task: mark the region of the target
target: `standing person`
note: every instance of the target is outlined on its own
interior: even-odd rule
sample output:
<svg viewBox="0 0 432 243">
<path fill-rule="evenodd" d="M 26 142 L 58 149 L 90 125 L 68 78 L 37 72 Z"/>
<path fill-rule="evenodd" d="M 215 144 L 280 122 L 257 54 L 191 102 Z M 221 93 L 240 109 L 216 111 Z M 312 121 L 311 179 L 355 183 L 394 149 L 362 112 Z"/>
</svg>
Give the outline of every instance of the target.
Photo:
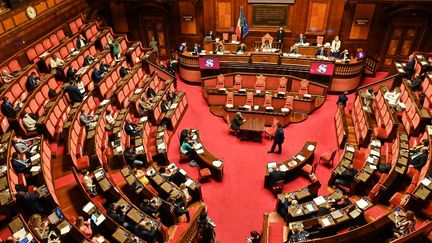
<svg viewBox="0 0 432 243">
<path fill-rule="evenodd" d="M 283 43 L 285 31 L 284 31 L 282 26 L 280 26 L 280 27 L 276 33 L 276 38 L 277 42 L 282 43 Z"/>
<path fill-rule="evenodd" d="M 414 74 L 415 63 L 416 61 L 414 57 L 415 57 L 414 54 L 411 54 L 409 57 L 409 61 L 407 62 L 405 67 L 404 69 L 406 73 L 408 79 L 411 79 L 412 77 L 413 72 Z"/>
<path fill-rule="evenodd" d="M 338 36 L 336 36 L 332 42 L 331 45 L 331 56 L 336 57 L 339 55 L 340 48 L 341 46 L 341 41 L 340 41 Z"/>
<path fill-rule="evenodd" d="M 153 49 L 153 50 L 156 54 L 157 57 L 159 57 L 159 53 L 158 44 L 154 37 L 152 37 L 150 42 L 149 43 L 149 47 Z"/>
<path fill-rule="evenodd" d="M 278 145 L 278 152 L 275 153 L 281 154 L 282 150 L 282 145 L 284 141 L 284 132 L 282 127 L 280 123 L 277 124 L 277 130 L 276 128 L 274 140 L 271 149 L 267 152 L 269 153 L 273 153 L 275 149 L 276 145 Z"/>
<path fill-rule="evenodd" d="M 237 112 L 231 123 L 231 124 L 230 128 L 235 131 L 236 131 L 236 132 L 240 130 L 241 125 L 246 121 L 246 118 L 245 120 L 240 112 Z"/>
<path fill-rule="evenodd" d="M 338 99 L 336 104 L 339 106 L 340 105 L 344 107 L 346 106 L 348 99 L 347 95 L 348 93 L 346 90 L 344 93 L 338 96 Z"/>
</svg>

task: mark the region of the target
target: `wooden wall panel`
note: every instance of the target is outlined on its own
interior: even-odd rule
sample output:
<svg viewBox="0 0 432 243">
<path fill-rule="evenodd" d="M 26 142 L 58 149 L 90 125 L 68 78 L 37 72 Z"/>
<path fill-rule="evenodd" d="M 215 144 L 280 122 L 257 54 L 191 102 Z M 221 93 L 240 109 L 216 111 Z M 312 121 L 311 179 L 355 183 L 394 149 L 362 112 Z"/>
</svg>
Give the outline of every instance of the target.
<svg viewBox="0 0 432 243">
<path fill-rule="evenodd" d="M 306 34 L 319 34 L 321 35 L 325 33 L 326 28 L 329 5 L 328 1 L 313 1 L 310 3 L 309 12 L 308 25 L 307 29 Z"/>
<path fill-rule="evenodd" d="M 28 18 L 25 12 L 23 11 L 21 11 L 19 12 L 13 16 L 13 18 L 15 25 L 18 25 L 26 21 Z"/>
<path fill-rule="evenodd" d="M 349 39 L 368 39 L 369 30 L 371 25 L 372 20 L 375 10 L 375 4 L 357 4 L 356 7 L 355 14 L 352 22 L 350 34 Z M 356 20 L 367 20 L 367 23 L 363 25 L 356 24 Z"/>
<path fill-rule="evenodd" d="M 112 17 L 117 20 L 113 23 L 113 28 L 114 32 L 119 33 L 125 33 L 129 32 L 128 22 L 125 13 L 125 8 L 123 3 L 110 2 L 110 6 Z"/>
<path fill-rule="evenodd" d="M 39 13 L 41 13 L 47 10 L 48 6 L 47 8 L 47 2 L 40 2 L 39 4 L 35 5 L 36 11 Z"/>
<path fill-rule="evenodd" d="M 216 5 L 216 30 L 221 32 L 228 31 L 233 31 L 235 27 L 234 28 L 233 13 L 233 5 L 231 0 L 217 0 Z"/>
<path fill-rule="evenodd" d="M 181 34 L 190 35 L 196 35 L 197 33 L 196 20 L 195 11 L 195 7 L 193 2 L 178 2 L 179 6 L 180 18 Z M 183 19 L 183 16 L 192 16 L 192 19 L 189 21 Z"/>
</svg>

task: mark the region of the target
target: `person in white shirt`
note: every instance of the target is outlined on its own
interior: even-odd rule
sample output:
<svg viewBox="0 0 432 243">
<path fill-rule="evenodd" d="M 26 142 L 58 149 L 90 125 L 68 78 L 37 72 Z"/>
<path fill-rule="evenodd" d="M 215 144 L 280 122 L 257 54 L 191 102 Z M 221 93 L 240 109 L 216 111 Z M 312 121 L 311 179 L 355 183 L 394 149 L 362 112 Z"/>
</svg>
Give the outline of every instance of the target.
<svg viewBox="0 0 432 243">
<path fill-rule="evenodd" d="M 112 117 L 111 112 L 112 111 L 108 110 L 107 109 L 105 117 L 106 121 L 107 124 L 111 126 L 113 126 L 115 122 L 115 120 L 113 116 Z"/>
<path fill-rule="evenodd" d="M 1 79 L 3 83 L 7 83 L 11 82 L 14 78 L 14 76 L 10 75 L 6 70 L 2 70 Z"/>
<path fill-rule="evenodd" d="M 26 131 L 35 131 L 36 129 L 36 125 L 37 121 L 28 114 L 30 113 L 24 112 L 22 116 L 22 119 L 24 127 L 28 130 Z"/>
<path fill-rule="evenodd" d="M 400 92 L 400 88 L 398 87 L 396 87 L 393 92 L 390 92 L 390 90 L 386 91 L 384 95 L 385 100 L 386 99 L 390 106 L 396 106 L 398 104 L 401 93 Z"/>
<path fill-rule="evenodd" d="M 55 70 L 55 69 L 63 66 L 64 65 L 64 61 L 62 59 L 58 58 L 56 54 L 55 53 L 50 61 L 50 64 L 51 70 Z"/>
<path fill-rule="evenodd" d="M 332 42 L 331 47 L 331 56 L 335 57 L 339 57 L 338 56 L 340 49 L 341 45 L 341 41 L 340 41 L 338 36 L 336 36 Z"/>
<path fill-rule="evenodd" d="M 87 191 L 92 195 L 97 195 L 96 187 L 93 183 L 93 180 L 88 171 L 86 171 L 85 173 L 84 171 L 83 181 Z"/>
<path fill-rule="evenodd" d="M 51 72 L 54 73 L 55 78 L 57 81 L 61 81 L 66 82 L 67 80 L 66 76 L 63 71 L 62 68 L 64 64 L 64 61 L 58 57 L 57 56 L 55 53 L 50 61 L 50 64 Z"/>
</svg>

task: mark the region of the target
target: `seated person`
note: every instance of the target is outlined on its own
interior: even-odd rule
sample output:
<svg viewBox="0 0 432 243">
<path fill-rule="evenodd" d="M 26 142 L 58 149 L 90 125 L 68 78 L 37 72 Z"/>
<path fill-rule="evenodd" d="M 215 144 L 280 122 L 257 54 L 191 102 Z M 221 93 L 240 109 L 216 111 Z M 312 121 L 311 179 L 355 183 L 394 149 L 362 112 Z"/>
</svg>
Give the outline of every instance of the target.
<svg viewBox="0 0 432 243">
<path fill-rule="evenodd" d="M 113 127 L 115 123 L 115 119 L 114 118 L 111 114 L 111 111 L 107 109 L 106 111 L 105 120 L 108 125 L 112 127 Z"/>
<path fill-rule="evenodd" d="M 346 90 L 345 92 L 338 96 L 338 99 L 336 104 L 339 105 L 343 106 L 344 107 L 346 106 L 348 99 L 347 95 L 348 93 Z"/>
<path fill-rule="evenodd" d="M 133 172 L 135 176 L 139 181 L 140 182 L 145 185 L 148 185 L 150 183 L 147 177 L 146 176 L 145 172 L 144 172 L 140 169 L 133 168 L 132 171 Z"/>
<path fill-rule="evenodd" d="M 97 84 L 103 79 L 105 74 L 104 72 L 100 70 L 100 65 L 98 64 L 96 64 L 91 74 L 91 78 L 95 83 L 96 84 Z"/>
<path fill-rule="evenodd" d="M 149 87 L 148 87 L 146 91 L 146 94 L 147 98 L 151 99 L 156 96 L 155 90 L 153 88 Z"/>
<path fill-rule="evenodd" d="M 176 97 L 176 93 L 173 91 L 168 91 L 166 94 L 166 100 L 171 103 Z"/>
<path fill-rule="evenodd" d="M 224 52 L 224 46 L 222 42 L 220 42 L 216 49 L 216 52 L 219 54 L 223 54 Z"/>
<path fill-rule="evenodd" d="M 91 238 L 92 234 L 93 234 L 90 221 L 85 221 L 83 217 L 82 216 L 78 216 L 76 220 L 75 225 L 87 238 Z"/>
<path fill-rule="evenodd" d="M 142 161 L 136 158 L 139 156 L 136 154 L 134 149 L 128 146 L 125 149 L 124 154 L 124 158 L 127 164 L 132 166 L 135 167 L 143 167 L 145 163 Z"/>
<path fill-rule="evenodd" d="M 344 61 L 349 61 L 350 59 L 351 58 L 349 53 L 347 49 L 344 50 L 344 51 L 340 53 L 339 58 L 343 60 Z"/>
<path fill-rule="evenodd" d="M 300 242 L 307 241 L 310 234 L 306 231 L 303 228 L 303 226 L 294 224 L 292 228 L 292 233 L 289 238 L 285 243 Z"/>
<path fill-rule="evenodd" d="M 348 168 L 343 171 L 341 175 L 336 179 L 335 180 L 335 186 L 342 185 L 349 188 L 353 181 L 355 176 L 357 173 L 358 172 L 356 168 L 354 168 L 353 164 L 349 164 Z"/>
<path fill-rule="evenodd" d="M 140 130 L 137 130 L 138 125 L 134 123 L 127 119 L 125 124 L 124 127 L 125 131 L 127 135 L 135 137 L 137 136 L 141 136 L 141 134 L 142 134 Z"/>
<path fill-rule="evenodd" d="M 239 131 L 241 126 L 246 120 L 246 118 L 245 120 L 240 112 L 237 112 L 232 121 L 231 124 L 230 128 L 235 131 Z"/>
<path fill-rule="evenodd" d="M 85 56 L 83 62 L 83 67 L 89 66 L 90 65 L 94 63 L 95 62 L 95 58 L 92 56 L 88 54 L 88 55 Z"/>
<path fill-rule="evenodd" d="M 179 188 L 183 193 L 183 201 L 184 201 L 186 205 L 184 206 L 187 206 L 192 200 L 193 199 L 189 193 L 189 191 L 185 184 L 186 183 L 181 183 L 183 184 L 180 184 Z"/>
<path fill-rule="evenodd" d="M 126 228 L 127 228 L 130 226 L 128 222 L 126 220 L 125 213 L 127 209 L 124 205 L 121 205 L 119 206 L 113 203 L 108 207 L 107 211 L 107 215 L 116 222 Z"/>
<path fill-rule="evenodd" d="M 86 126 L 88 128 L 94 125 L 97 121 L 98 117 L 97 115 L 93 115 L 87 114 L 88 113 L 84 110 L 82 110 L 80 117 L 80 121 L 82 125 Z"/>
<path fill-rule="evenodd" d="M 21 105 L 17 104 L 16 106 L 13 106 L 11 102 L 10 103 L 9 98 L 10 97 L 6 96 L 3 98 L 3 102 L 1 106 L 1 111 L 3 114 L 4 115 L 8 117 L 14 117 L 21 108 Z"/>
<path fill-rule="evenodd" d="M 201 49 L 202 50 L 200 46 L 196 43 L 195 43 L 191 51 L 193 53 L 197 53 L 195 54 L 201 53 Z"/>
<path fill-rule="evenodd" d="M 242 53 L 246 53 L 247 52 L 247 48 L 246 44 L 242 43 L 241 42 L 236 51 L 236 52 L 242 54 Z"/>
<path fill-rule="evenodd" d="M 35 214 L 31 216 L 28 222 L 28 226 L 31 231 L 38 241 L 44 242 L 48 242 L 49 228 L 49 223 L 48 221 L 42 222 L 42 219 L 40 215 L 39 214 Z"/>
<path fill-rule="evenodd" d="M 17 174 L 22 173 L 30 174 L 31 173 L 30 170 L 32 166 L 30 159 L 21 160 L 18 153 L 16 152 L 14 152 L 12 156 L 12 166 L 14 170 Z"/>
<path fill-rule="evenodd" d="M 291 201 L 291 205 L 287 207 L 289 208 L 288 209 L 287 213 L 292 213 L 296 214 L 295 213 L 300 207 L 300 206 L 297 200 L 296 201 L 295 199 Z"/>
<path fill-rule="evenodd" d="M 361 92 L 361 96 L 365 99 L 364 100 L 365 107 L 370 107 L 370 106 L 372 102 L 375 98 L 375 96 L 373 88 L 369 88 L 368 90 L 363 92 L 362 94 Z"/>
<path fill-rule="evenodd" d="M 193 159 L 195 156 L 193 147 L 190 145 L 192 144 L 191 140 L 187 137 L 187 139 L 186 137 L 181 145 L 180 150 L 181 150 L 183 154 L 185 154 L 189 156 L 189 158 Z"/>
<path fill-rule="evenodd" d="M 260 234 L 256 231 L 251 231 L 250 233 L 250 237 L 247 237 L 247 242 L 250 243 L 260 243 L 261 238 Z"/>
<path fill-rule="evenodd" d="M 86 92 L 87 94 L 84 84 L 81 79 L 76 79 L 75 81 L 75 85 L 79 90 L 83 96 L 86 96 Z"/>
<path fill-rule="evenodd" d="M 145 240 L 146 242 L 151 243 L 155 243 L 156 241 L 156 229 L 152 222 L 149 220 L 145 220 L 147 221 L 142 221 L 138 224 L 135 227 L 135 234 L 139 237 Z"/>
<path fill-rule="evenodd" d="M 189 138 L 190 133 L 190 129 L 189 128 L 185 128 L 185 130 L 184 128 L 180 134 L 179 141 L 181 145 L 188 136 Z"/>
<path fill-rule="evenodd" d="M 27 131 L 36 131 L 37 127 L 36 128 L 37 123 L 37 119 L 36 119 L 33 117 L 28 113 L 24 111 L 22 114 L 22 120 L 23 124 Z"/>
<path fill-rule="evenodd" d="M 294 54 L 298 54 L 298 46 L 295 44 L 293 44 L 290 48 L 290 49 L 289 53 Z"/>
<path fill-rule="evenodd" d="M 179 217 L 183 215 L 186 215 L 187 221 L 188 224 L 190 220 L 190 215 L 188 210 L 183 207 L 179 206 L 177 202 L 175 197 L 171 197 L 171 202 L 174 207 L 174 212 L 177 217 Z"/>
<path fill-rule="evenodd" d="M 92 176 L 91 176 L 89 171 L 84 171 L 83 174 L 84 174 L 82 179 L 84 183 L 84 185 L 87 191 L 92 195 L 97 195 L 96 185 L 95 185 L 93 180 L 94 180 Z"/>
<path fill-rule="evenodd" d="M 2 70 L 1 79 L 3 83 L 7 83 L 11 82 L 14 78 L 14 76 L 10 75 L 6 70 Z"/>
<path fill-rule="evenodd" d="M 73 80 L 73 81 L 77 79 L 77 71 L 78 70 L 74 69 L 71 65 L 67 71 L 66 76 L 68 81 Z"/>
<path fill-rule="evenodd" d="M 303 34 L 304 33 L 300 33 L 299 37 L 297 38 L 297 42 L 295 43 L 302 45 L 306 44 L 307 43 L 306 38 Z"/>
<path fill-rule="evenodd" d="M 101 60 L 100 65 L 100 70 L 104 73 L 108 72 L 110 68 L 110 65 L 106 63 L 106 62 L 105 59 Z"/>
<path fill-rule="evenodd" d="M 287 216 L 288 211 L 289 207 L 291 204 L 291 202 L 295 200 L 295 196 L 292 194 L 288 193 L 287 192 L 282 200 L 283 201 L 278 201 L 278 207 L 277 212 L 285 219 Z"/>
<path fill-rule="evenodd" d="M 328 202 L 323 205 L 320 205 L 318 208 L 318 213 L 317 211 L 316 217 L 318 217 L 326 215 L 335 210 L 336 209 L 332 208 L 331 202 Z"/>
<path fill-rule="evenodd" d="M 406 213 L 405 218 L 396 211 L 395 214 L 395 225 L 393 231 L 393 235 L 395 239 L 400 238 L 414 232 L 416 223 L 414 212 L 410 210 L 409 209 Z"/>
<path fill-rule="evenodd" d="M 170 171 L 166 169 L 166 167 L 165 166 L 161 166 L 159 169 L 159 173 L 164 177 L 167 179 L 169 179 L 172 175 Z"/>
<path fill-rule="evenodd" d="M 427 139 L 423 139 L 421 144 L 417 146 L 409 151 L 409 163 L 415 168 L 419 170 L 423 169 L 422 168 L 426 163 L 428 155 L 429 149 L 429 142 Z"/>
<path fill-rule="evenodd" d="M 145 214 L 150 215 L 156 218 L 159 216 L 159 209 L 156 205 L 155 200 L 144 199 L 140 205 L 139 206 L 139 207 Z"/>
<path fill-rule="evenodd" d="M 124 64 L 120 67 L 119 74 L 121 78 L 123 78 L 131 72 L 131 69 L 126 67 L 126 64 Z"/>
<path fill-rule="evenodd" d="M 153 107 L 153 104 L 145 100 L 145 97 L 142 97 L 141 102 L 140 100 L 139 106 L 141 110 L 141 114 L 139 115 L 146 116 L 149 114 L 149 109 L 150 111 Z"/>
<path fill-rule="evenodd" d="M 271 50 L 272 48 L 271 44 L 270 44 L 269 40 L 265 40 L 265 41 L 266 42 L 262 43 L 261 48 L 262 51 Z"/>
<path fill-rule="evenodd" d="M 31 92 L 32 91 L 38 86 L 40 82 L 40 78 L 36 75 L 36 72 L 32 72 L 28 77 L 26 83 L 26 87 L 27 91 Z"/>
<path fill-rule="evenodd" d="M 415 73 L 414 78 L 411 82 L 410 80 L 410 88 L 414 91 L 419 91 L 423 88 L 421 86 L 423 81 L 422 77 L 418 74 L 416 74 Z"/>
<path fill-rule="evenodd" d="M 76 46 L 79 50 L 80 49 L 88 44 L 88 42 L 86 38 L 81 34 L 79 34 L 79 36 L 76 41 Z"/>
<path fill-rule="evenodd" d="M 286 180 L 285 179 L 285 175 L 282 171 L 278 170 L 274 170 L 270 172 L 268 176 L 269 186 L 271 187 L 275 186 L 277 182 Z"/>
<path fill-rule="evenodd" d="M 415 56 L 416 55 L 412 54 L 409 56 L 409 60 L 406 64 L 404 70 L 405 71 L 408 78 L 409 79 L 413 78 L 412 77 L 412 75 L 414 71 L 416 59 L 415 60 Z"/>
<path fill-rule="evenodd" d="M 399 103 L 399 101 L 401 93 L 400 92 L 400 88 L 398 87 L 396 87 L 393 92 L 390 92 L 390 90 L 386 91 L 384 95 L 385 100 L 386 99 L 390 106 L 397 106 L 395 105 Z"/>
<path fill-rule="evenodd" d="M 61 59 L 55 54 L 53 54 L 51 61 L 50 59 L 50 64 L 51 70 L 57 70 L 55 69 L 60 68 L 64 65 L 64 61 Z"/>
<path fill-rule="evenodd" d="M 328 54 L 324 47 L 325 46 L 321 46 L 319 50 L 318 49 L 315 55 L 318 56 L 328 56 Z"/>
<path fill-rule="evenodd" d="M 31 155 L 30 153 L 34 145 L 32 144 L 28 144 L 28 142 L 30 142 L 36 139 L 39 139 L 39 137 L 30 138 L 26 139 L 18 138 L 19 137 L 15 137 L 12 139 L 12 143 L 16 152 L 20 154 L 24 154 Z M 36 151 L 31 154 L 38 152 Z"/>
<path fill-rule="evenodd" d="M 340 199 L 336 200 L 335 201 L 332 205 L 335 209 L 341 209 L 346 207 L 352 204 L 347 195 L 343 195 Z"/>
<path fill-rule="evenodd" d="M 44 209 L 43 208 L 39 202 L 40 194 L 36 191 L 30 192 L 28 186 L 24 186 L 17 184 L 15 186 L 16 191 L 15 194 L 16 201 L 21 208 L 29 215 L 34 214 L 38 214 L 43 213 Z"/>
<path fill-rule="evenodd" d="M 64 92 L 68 94 L 69 98 L 72 103 L 82 102 L 84 98 L 84 96 L 72 81 L 69 81 L 69 82 L 68 86 L 65 87 Z"/>
<path fill-rule="evenodd" d="M 168 101 L 164 100 L 162 100 L 161 103 L 161 110 L 163 113 L 167 112 L 170 108 Z"/>
</svg>

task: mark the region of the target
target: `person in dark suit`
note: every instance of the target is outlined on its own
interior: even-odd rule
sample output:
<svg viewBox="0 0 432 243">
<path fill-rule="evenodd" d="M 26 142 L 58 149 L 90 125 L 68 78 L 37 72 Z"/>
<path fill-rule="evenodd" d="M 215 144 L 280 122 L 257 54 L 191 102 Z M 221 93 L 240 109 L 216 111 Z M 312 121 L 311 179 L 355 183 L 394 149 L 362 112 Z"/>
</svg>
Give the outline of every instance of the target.
<svg viewBox="0 0 432 243">
<path fill-rule="evenodd" d="M 232 121 L 231 124 L 230 128 L 235 131 L 239 131 L 241 126 L 246 120 L 246 118 L 245 120 L 240 112 L 237 112 Z"/>
<path fill-rule="evenodd" d="M 88 44 L 88 42 L 86 38 L 81 34 L 80 34 L 76 41 L 76 46 L 79 50 L 80 49 Z"/>
<path fill-rule="evenodd" d="M 300 33 L 299 37 L 297 38 L 297 42 L 296 43 L 300 44 L 304 44 L 308 41 L 306 41 L 306 37 L 302 35 L 304 34 Z"/>
<path fill-rule="evenodd" d="M 125 212 L 125 208 L 122 204 L 122 206 L 118 206 L 113 203 L 108 207 L 107 214 L 108 216 L 119 224 L 126 228 L 130 227 L 129 226 L 129 223 L 127 222 L 124 214 Z"/>
<path fill-rule="evenodd" d="M 110 68 L 110 65 L 106 63 L 107 62 L 103 59 L 102 61 L 101 59 L 100 66 L 100 70 L 104 73 L 108 72 Z"/>
<path fill-rule="evenodd" d="M 260 234 L 256 231 L 251 231 L 250 233 L 250 237 L 247 238 L 247 242 L 250 243 L 260 243 L 261 238 Z"/>
<path fill-rule="evenodd" d="M 334 211 L 334 209 L 332 208 L 330 203 L 325 203 L 327 204 L 318 207 L 318 211 L 316 215 L 316 217 L 318 217 L 323 216 L 328 214 L 332 211 Z"/>
<path fill-rule="evenodd" d="M 342 185 L 348 187 L 350 187 L 351 184 L 354 179 L 354 178 L 357 173 L 358 172 L 356 168 L 354 168 L 353 164 L 350 164 L 347 169 L 344 170 L 339 178 L 335 179 L 335 186 Z"/>
<path fill-rule="evenodd" d="M 286 219 L 287 215 L 288 215 L 288 211 L 289 207 L 290 206 L 292 201 L 295 200 L 295 196 L 294 195 L 290 193 L 287 193 L 283 196 L 285 197 L 281 200 L 278 200 L 278 203 L 277 212 L 283 217 L 281 218 Z"/>
<path fill-rule="evenodd" d="M 120 69 L 119 72 L 120 77 L 123 78 L 131 71 L 129 67 L 128 69 L 125 64 L 123 64 Z"/>
<path fill-rule="evenodd" d="M 146 91 L 146 94 L 147 98 L 151 99 L 152 98 L 156 96 L 156 94 L 153 88 L 149 87 L 148 87 Z"/>
<path fill-rule="evenodd" d="M 18 153 L 16 152 L 14 152 L 12 156 L 12 166 L 14 170 L 17 174 L 22 173 L 31 173 L 30 170 L 32 166 L 31 162 L 29 158 L 25 160 L 21 160 Z"/>
<path fill-rule="evenodd" d="M 282 26 L 280 26 L 280 27 L 276 33 L 276 41 L 280 43 L 282 43 L 284 39 L 285 31 L 284 31 Z"/>
<path fill-rule="evenodd" d="M 135 136 L 139 136 L 141 135 L 141 131 L 137 130 L 136 131 L 137 125 L 138 124 L 133 123 L 129 120 L 126 120 L 126 122 L 124 126 L 125 131 L 127 135 L 137 137 Z"/>
<path fill-rule="evenodd" d="M 26 83 L 26 87 L 27 91 L 31 92 L 32 91 L 38 86 L 40 82 L 40 78 L 38 77 L 37 76 L 35 72 L 32 72 L 28 77 Z"/>
<path fill-rule="evenodd" d="M 173 91 L 168 91 L 166 94 L 166 98 L 168 102 L 172 102 L 176 97 L 176 93 Z"/>
<path fill-rule="evenodd" d="M 162 100 L 161 103 L 161 111 L 164 113 L 168 111 L 170 107 L 167 101 L 166 100 Z"/>
<path fill-rule="evenodd" d="M 348 61 L 352 58 L 351 57 L 347 49 L 345 49 L 342 53 L 341 51 L 339 58 L 347 62 Z"/>
<path fill-rule="evenodd" d="M 423 81 L 423 79 L 419 74 L 415 74 L 414 77 L 414 79 L 410 82 L 410 86 L 413 91 L 419 91 L 421 90 L 421 86 Z"/>
<path fill-rule="evenodd" d="M 415 152 L 413 150 L 412 154 L 410 150 L 410 152 L 409 163 L 416 169 L 421 170 L 422 168 L 426 163 L 428 156 L 428 151 L 429 151 L 428 147 L 422 147 L 422 148 Z"/>
<path fill-rule="evenodd" d="M 413 53 L 411 56 L 410 54 L 409 60 L 406 64 L 404 71 L 405 71 L 408 78 L 409 79 L 411 79 L 412 75 L 414 71 L 415 63 L 415 59 Z"/>
<path fill-rule="evenodd" d="M 281 181 L 285 179 L 285 175 L 282 171 L 276 170 L 274 170 L 269 173 L 268 178 L 269 186 L 271 187 L 275 185 L 279 181 Z"/>
<path fill-rule="evenodd" d="M 342 105 L 344 107 L 346 106 L 348 99 L 347 94 L 349 93 L 345 91 L 344 93 L 338 96 L 338 99 L 336 104 L 338 105 Z"/>
<path fill-rule="evenodd" d="M 84 98 L 84 96 L 76 86 L 73 82 L 74 81 L 69 81 L 69 85 L 64 89 L 64 92 L 68 94 L 69 98 L 72 103 L 81 102 Z"/>
<path fill-rule="evenodd" d="M 77 78 L 77 71 L 78 70 L 74 69 L 71 65 L 67 71 L 66 76 L 68 81 L 71 80 L 75 81 Z"/>
<path fill-rule="evenodd" d="M 1 110 L 4 116 L 11 117 L 15 116 L 20 109 L 19 105 L 14 107 L 9 100 L 9 99 L 6 95 L 3 99 L 3 102 L 1 106 Z"/>
<path fill-rule="evenodd" d="M 25 186 L 17 184 L 15 185 L 16 195 L 15 193 L 16 200 L 19 205 L 21 205 L 21 208 L 25 210 L 28 214 L 29 215 L 36 214 L 42 214 L 44 210 L 43 209 L 43 208 L 38 201 L 38 200 L 40 196 L 38 192 L 37 191 L 31 192 L 29 192 L 28 187 L 29 186 Z"/>
<path fill-rule="evenodd" d="M 191 51 L 192 53 L 196 53 L 196 54 L 200 53 L 202 49 L 201 48 L 197 43 L 195 43 Z"/>
<path fill-rule="evenodd" d="M 140 160 L 137 159 L 137 155 L 134 150 L 130 146 L 126 147 L 123 156 L 124 154 L 124 158 L 127 164 L 130 165 L 138 167 L 142 167 L 144 166 L 144 162 Z"/>
<path fill-rule="evenodd" d="M 280 123 L 278 123 L 277 126 L 275 133 L 275 134 L 272 146 L 268 153 L 273 153 L 277 144 L 278 147 L 278 151 L 275 153 L 281 154 L 282 150 L 282 145 L 284 141 L 284 131 Z"/>
<path fill-rule="evenodd" d="M 328 56 L 328 54 L 324 47 L 322 45 L 318 51 L 317 49 L 316 56 Z"/>
<path fill-rule="evenodd" d="M 293 230 L 293 234 L 291 234 L 285 243 L 300 242 L 307 241 L 309 237 L 310 233 L 305 230 L 304 230 L 302 226 L 294 225 L 293 224 L 292 232 Z"/>
<path fill-rule="evenodd" d="M 190 215 L 188 210 L 183 207 L 182 207 L 176 202 L 176 198 L 174 197 L 172 197 L 171 200 L 171 202 L 174 207 L 174 212 L 176 216 L 177 217 L 181 217 L 179 216 L 185 215 L 187 219 L 187 222 L 191 221 L 190 220 Z"/>
<path fill-rule="evenodd" d="M 84 68 L 86 66 L 88 66 L 94 63 L 95 62 L 95 58 L 94 57 L 90 55 L 86 55 L 84 59 L 83 64 Z"/>
<path fill-rule="evenodd" d="M 346 207 L 352 204 L 347 195 L 343 195 L 340 199 L 335 200 L 335 202 L 331 205 L 336 209 L 341 209 Z"/>
<path fill-rule="evenodd" d="M 152 201 L 148 199 L 144 199 L 142 203 L 140 203 L 139 207 L 145 214 L 150 215 L 156 218 L 159 214 L 159 208 L 155 205 L 154 201 Z"/>
<path fill-rule="evenodd" d="M 143 221 L 141 222 L 135 226 L 135 234 L 139 237 L 145 240 L 146 242 L 151 243 L 155 243 L 156 241 L 156 230 L 150 221 Z"/>
<path fill-rule="evenodd" d="M 91 79 L 96 83 L 94 84 L 97 84 L 102 80 L 104 76 L 104 72 L 100 70 L 100 66 L 97 64 L 96 64 L 93 70 L 91 75 Z"/>
</svg>

